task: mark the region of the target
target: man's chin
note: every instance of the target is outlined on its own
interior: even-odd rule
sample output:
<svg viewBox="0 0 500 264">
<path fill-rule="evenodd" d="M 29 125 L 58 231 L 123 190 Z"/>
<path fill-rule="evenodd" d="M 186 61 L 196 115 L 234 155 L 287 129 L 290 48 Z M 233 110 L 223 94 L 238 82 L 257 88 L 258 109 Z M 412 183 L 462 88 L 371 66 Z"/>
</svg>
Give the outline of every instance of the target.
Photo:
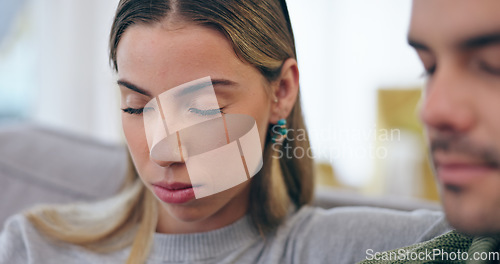
<svg viewBox="0 0 500 264">
<path fill-rule="evenodd" d="M 500 229 L 498 228 L 494 228 L 490 226 L 475 222 L 469 222 L 461 220 L 459 221 L 453 221 L 452 219 L 448 219 L 449 222 L 452 227 L 461 233 L 473 236 L 484 236 L 499 235 L 500 233 Z"/>
<path fill-rule="evenodd" d="M 478 235 L 491 235 L 500 234 L 500 220 L 497 213 L 490 210 L 479 205 L 474 206 L 468 205 L 468 206 L 461 204 L 460 207 L 456 206 L 452 206 L 448 203 L 444 202 L 444 208 L 447 220 L 452 227 L 458 231 L 465 234 L 477 236 Z"/>
</svg>

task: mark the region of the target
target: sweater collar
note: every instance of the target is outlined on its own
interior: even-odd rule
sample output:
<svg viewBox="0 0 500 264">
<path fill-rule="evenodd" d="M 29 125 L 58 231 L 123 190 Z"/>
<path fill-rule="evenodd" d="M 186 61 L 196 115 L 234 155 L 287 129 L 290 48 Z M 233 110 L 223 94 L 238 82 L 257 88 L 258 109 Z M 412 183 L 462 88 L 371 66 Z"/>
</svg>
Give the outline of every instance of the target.
<svg viewBox="0 0 500 264">
<path fill-rule="evenodd" d="M 485 256 L 485 255 L 480 254 L 485 252 L 487 257 L 491 252 L 496 252 L 499 250 L 500 246 L 500 236 L 496 235 L 497 236 L 478 236 L 473 239 L 468 251 L 468 256 L 472 257 L 475 256 Z M 474 261 L 470 260 L 465 263 L 479 263 L 479 261 Z"/>
<path fill-rule="evenodd" d="M 259 234 L 252 224 L 249 216 L 247 215 L 232 224 L 216 230 L 206 232 L 189 234 L 165 234 L 155 233 L 154 236 L 152 251 L 150 255 L 150 259 L 169 261 L 190 261 L 214 258 L 226 252 L 231 252 L 238 248 L 248 245 L 258 238 Z"/>
</svg>

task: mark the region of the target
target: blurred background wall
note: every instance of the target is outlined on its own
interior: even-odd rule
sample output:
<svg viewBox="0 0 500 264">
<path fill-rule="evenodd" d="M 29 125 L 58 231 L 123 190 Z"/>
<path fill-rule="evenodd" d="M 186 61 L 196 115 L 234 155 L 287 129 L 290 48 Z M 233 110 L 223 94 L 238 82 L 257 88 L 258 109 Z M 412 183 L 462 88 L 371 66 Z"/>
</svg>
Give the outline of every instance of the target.
<svg viewBox="0 0 500 264">
<path fill-rule="evenodd" d="M 297 45 L 299 65 L 301 73 L 301 94 L 313 153 L 326 177 L 325 183 L 368 192 L 414 196 L 434 199 L 436 194 L 425 194 L 426 184 L 433 183 L 426 162 L 421 130 L 414 114 L 423 80 L 420 76 L 423 70 L 414 51 L 405 43 L 410 16 L 411 0 L 287 0 Z M 0 80 L 0 122 L 6 123 L 15 120 L 26 120 L 112 142 L 123 142 L 120 127 L 119 94 L 107 56 L 108 34 L 118 0 L 1 0 L 0 5 Z M 395 117 L 409 122 L 392 122 L 389 114 L 404 107 L 404 115 Z M 384 98 L 391 98 L 387 106 L 379 104 L 388 100 Z M 402 94 L 396 91 L 408 91 Z"/>
<path fill-rule="evenodd" d="M 117 88 L 107 58 L 107 40 L 115 9 L 118 1 L 82 0 L 69 1 L 65 0 L 26 0 L 24 4 L 8 28 L 9 32 L 0 45 L 0 111 L 2 116 L 29 119 L 52 126 L 106 140 L 116 141 L 120 139 Z M 2 8 L 0 12 L 11 13 L 8 9 Z M 8 2 L 23 2 L 15 0 L 1 0 Z M 8 24 L 2 24 L 3 28 Z"/>
</svg>

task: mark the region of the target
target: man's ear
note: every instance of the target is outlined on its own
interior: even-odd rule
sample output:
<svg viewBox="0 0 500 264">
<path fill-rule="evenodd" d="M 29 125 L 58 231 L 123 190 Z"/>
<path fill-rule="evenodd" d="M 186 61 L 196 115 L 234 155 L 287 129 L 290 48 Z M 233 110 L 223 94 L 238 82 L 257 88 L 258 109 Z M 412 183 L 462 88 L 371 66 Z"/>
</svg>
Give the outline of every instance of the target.
<svg viewBox="0 0 500 264">
<path fill-rule="evenodd" d="M 269 123 L 275 124 L 281 119 L 286 119 L 289 115 L 297 99 L 299 90 L 299 74 L 297 62 L 294 58 L 288 58 L 283 64 L 279 78 L 274 82 L 271 98 L 272 100 L 272 105 L 270 118 Z"/>
</svg>

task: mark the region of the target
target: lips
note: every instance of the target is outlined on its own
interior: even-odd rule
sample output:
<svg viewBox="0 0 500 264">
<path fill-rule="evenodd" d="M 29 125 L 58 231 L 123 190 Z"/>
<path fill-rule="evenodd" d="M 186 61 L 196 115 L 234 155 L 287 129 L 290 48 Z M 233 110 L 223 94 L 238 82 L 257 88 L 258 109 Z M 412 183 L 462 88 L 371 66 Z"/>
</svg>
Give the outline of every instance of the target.
<svg viewBox="0 0 500 264">
<path fill-rule="evenodd" d="M 185 203 L 195 198 L 195 195 L 193 187 L 191 184 L 179 183 L 156 183 L 152 184 L 153 190 L 158 198 L 166 203 L 176 204 L 180 204 Z"/>
<path fill-rule="evenodd" d="M 444 185 L 450 185 L 458 187 L 464 187 L 495 173 L 499 173 L 498 167 L 479 160 L 463 156 L 448 155 L 440 153 L 436 153 L 434 156 L 435 165 L 438 178 Z"/>
<path fill-rule="evenodd" d="M 191 184 L 179 183 L 170 183 L 172 184 L 164 183 L 157 183 L 152 185 L 156 186 L 169 190 L 179 190 L 183 189 L 192 188 L 192 186 Z"/>
</svg>

